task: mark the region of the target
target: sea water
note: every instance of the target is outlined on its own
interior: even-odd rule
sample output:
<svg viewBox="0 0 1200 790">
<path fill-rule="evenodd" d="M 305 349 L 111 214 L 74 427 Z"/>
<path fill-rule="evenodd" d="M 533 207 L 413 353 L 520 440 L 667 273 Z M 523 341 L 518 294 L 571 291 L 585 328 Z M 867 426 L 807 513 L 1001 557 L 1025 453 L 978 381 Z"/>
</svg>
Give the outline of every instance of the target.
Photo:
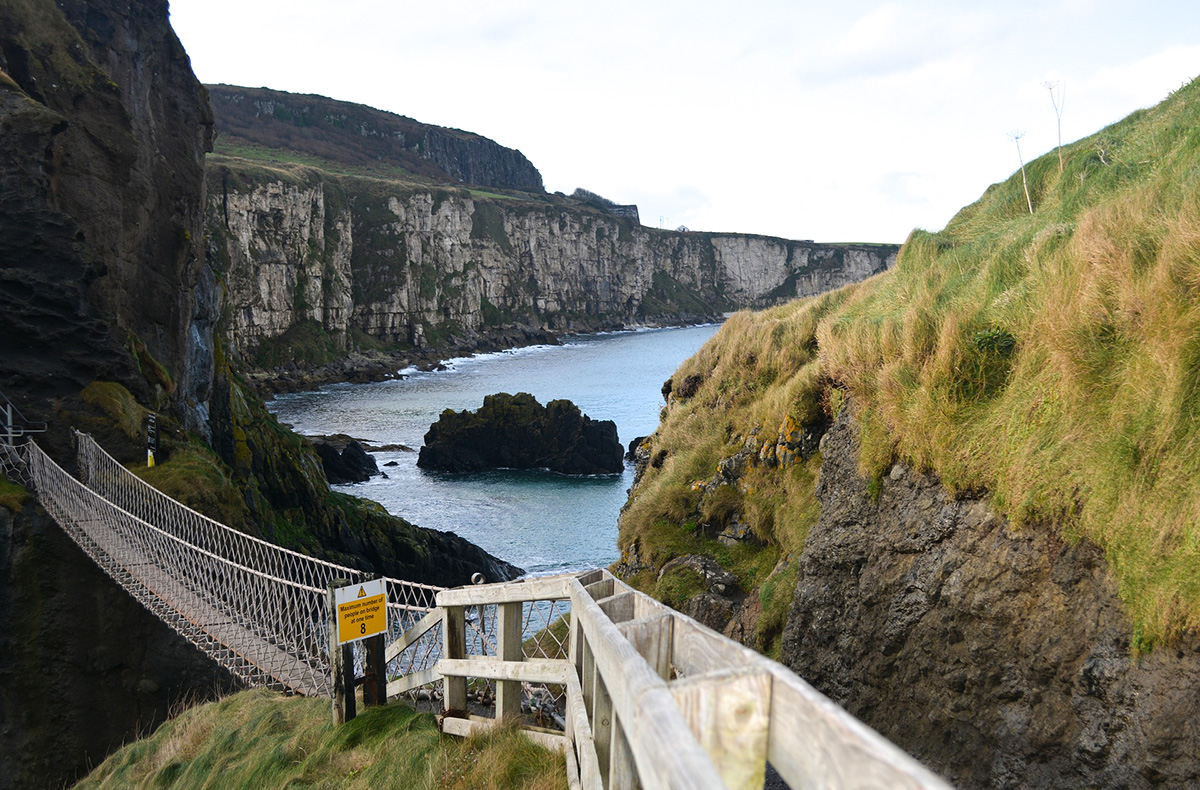
<svg viewBox="0 0 1200 790">
<path fill-rule="evenodd" d="M 276 415 L 303 434 L 345 433 L 375 445 L 400 444 L 419 450 L 425 433 L 444 409 L 478 409 L 487 394 L 529 392 L 543 404 L 553 399 L 568 398 L 593 419 L 615 421 L 622 443 L 654 432 L 662 405 L 661 384 L 718 329 L 717 324 L 693 327 L 639 330 L 574 337 L 557 346 L 535 346 L 447 361 L 445 371 L 404 370 L 404 379 L 376 383 L 331 385 L 313 392 L 280 395 L 267 405 Z M 531 573 L 539 574 L 606 566 L 617 559 L 617 518 L 632 483 L 633 469 L 628 462 L 623 474 L 582 477 L 527 470 L 500 470 L 463 476 L 417 469 L 417 452 L 387 451 L 373 453 L 385 476 L 335 489 L 380 502 L 388 511 L 423 527 L 452 531 Z"/>
</svg>

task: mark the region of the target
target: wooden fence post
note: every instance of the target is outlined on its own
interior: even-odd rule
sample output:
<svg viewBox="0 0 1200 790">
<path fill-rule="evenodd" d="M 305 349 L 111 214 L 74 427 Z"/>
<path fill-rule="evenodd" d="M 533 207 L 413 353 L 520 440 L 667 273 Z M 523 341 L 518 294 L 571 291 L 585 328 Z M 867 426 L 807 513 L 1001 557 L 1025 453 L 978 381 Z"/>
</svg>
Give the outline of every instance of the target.
<svg viewBox="0 0 1200 790">
<path fill-rule="evenodd" d="M 465 611 L 463 606 L 446 606 L 443 624 L 443 658 L 452 659 L 465 659 Z M 444 683 L 443 713 L 454 712 L 465 717 L 467 711 L 466 684 L 466 677 L 445 676 Z"/>
<path fill-rule="evenodd" d="M 387 684 L 385 650 L 385 639 L 387 630 L 373 636 L 362 640 L 364 651 L 364 676 L 362 681 L 364 706 L 376 706 L 385 705 L 387 700 Z M 381 578 L 376 574 L 368 574 L 366 580 L 373 581 Z M 385 581 L 385 624 L 387 619 L 386 604 L 386 591 L 387 585 Z"/>
<path fill-rule="evenodd" d="M 339 645 L 337 623 L 337 612 L 335 598 L 335 590 L 349 583 L 344 579 L 330 580 L 327 589 L 329 648 L 331 675 L 332 718 L 335 725 L 343 724 L 347 719 L 345 674 L 343 666 L 344 662 L 344 652 Z M 350 684 L 350 697 L 353 701 L 353 684 Z"/>
<path fill-rule="evenodd" d="M 498 604 L 497 631 L 497 640 L 498 656 L 501 661 L 519 661 L 523 660 L 522 625 L 523 604 L 518 602 Z M 495 717 L 498 721 L 507 718 L 519 718 L 521 713 L 521 683 L 517 681 L 497 681 L 497 689 Z"/>
<path fill-rule="evenodd" d="M 385 658 L 385 634 L 381 633 L 363 640 L 365 651 L 365 669 L 363 683 L 363 698 L 365 706 L 374 706 L 385 705 L 387 701 L 387 666 Z"/>
</svg>

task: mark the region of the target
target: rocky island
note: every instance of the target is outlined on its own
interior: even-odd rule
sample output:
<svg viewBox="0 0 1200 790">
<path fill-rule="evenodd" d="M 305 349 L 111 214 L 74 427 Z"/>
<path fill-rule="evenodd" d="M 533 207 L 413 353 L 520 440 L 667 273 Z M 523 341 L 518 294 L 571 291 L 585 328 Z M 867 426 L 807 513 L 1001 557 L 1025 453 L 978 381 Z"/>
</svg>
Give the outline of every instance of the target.
<svg viewBox="0 0 1200 790">
<path fill-rule="evenodd" d="M 446 410 L 425 435 L 425 445 L 420 451 L 418 463 L 419 468 L 461 473 L 500 468 L 543 469 L 569 475 L 614 474 L 623 471 L 623 451 L 614 422 L 592 420 L 569 400 L 553 400 L 543 406 L 529 393 L 501 393 L 485 397 L 483 406 L 475 412 Z"/>
</svg>

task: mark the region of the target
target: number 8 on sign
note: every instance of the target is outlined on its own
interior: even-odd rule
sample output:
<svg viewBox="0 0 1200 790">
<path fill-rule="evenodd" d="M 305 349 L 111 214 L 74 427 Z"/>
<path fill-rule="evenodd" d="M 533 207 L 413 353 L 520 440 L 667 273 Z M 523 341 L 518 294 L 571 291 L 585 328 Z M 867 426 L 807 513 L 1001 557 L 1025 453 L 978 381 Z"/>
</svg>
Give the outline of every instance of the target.
<svg viewBox="0 0 1200 790">
<path fill-rule="evenodd" d="M 367 627 L 365 622 L 363 622 L 360 626 L 360 633 L 365 635 L 366 633 L 366 629 Z"/>
</svg>

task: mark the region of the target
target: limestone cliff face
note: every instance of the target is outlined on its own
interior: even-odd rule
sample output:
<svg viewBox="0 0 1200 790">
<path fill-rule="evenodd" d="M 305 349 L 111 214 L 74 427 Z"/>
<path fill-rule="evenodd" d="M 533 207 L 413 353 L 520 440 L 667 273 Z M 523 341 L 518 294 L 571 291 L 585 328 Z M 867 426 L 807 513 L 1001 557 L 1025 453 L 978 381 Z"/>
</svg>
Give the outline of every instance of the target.
<svg viewBox="0 0 1200 790">
<path fill-rule="evenodd" d="M 876 499 L 857 470 L 857 430 L 846 412 L 821 441 L 823 460 L 817 491 L 822 510 L 800 556 L 798 585 L 784 634 L 782 660 L 802 677 L 962 788 L 1191 787 L 1200 781 L 1200 643 L 1193 637 L 1137 658 L 1130 653 L 1131 627 L 1103 553 L 1088 543 L 1066 544 L 1052 526 L 1015 530 L 980 499 L 951 497 L 935 478 L 897 464 L 883 479 Z"/>
<path fill-rule="evenodd" d="M 465 190 L 409 187 L 346 177 L 333 178 L 311 170 L 272 174 L 227 161 L 211 169 L 208 218 L 214 254 L 224 272 L 231 342 L 242 357 L 250 358 L 261 339 L 276 337 L 304 319 L 316 320 L 336 339 L 356 330 L 383 341 L 424 347 L 471 339 L 498 327 L 518 325 L 567 330 L 708 318 L 724 311 L 819 293 L 883 270 L 895 263 L 896 246 L 836 246 L 745 235 L 658 231 L 579 205 L 481 197 Z"/>
</svg>

